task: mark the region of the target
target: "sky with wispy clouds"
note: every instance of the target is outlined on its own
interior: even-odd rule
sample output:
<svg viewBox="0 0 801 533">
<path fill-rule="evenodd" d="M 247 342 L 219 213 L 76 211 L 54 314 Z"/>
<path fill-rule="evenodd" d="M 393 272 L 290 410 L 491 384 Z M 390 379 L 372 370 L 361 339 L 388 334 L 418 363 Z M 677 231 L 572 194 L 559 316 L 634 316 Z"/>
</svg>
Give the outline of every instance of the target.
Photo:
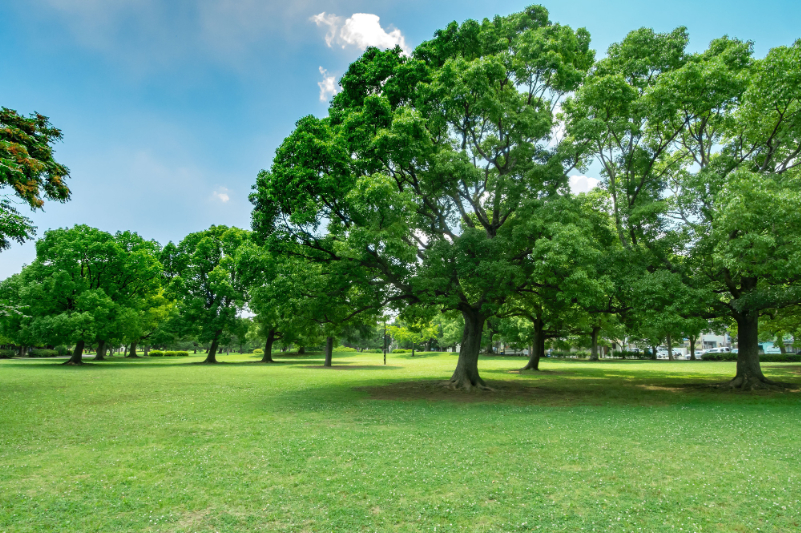
<svg viewBox="0 0 801 533">
<path fill-rule="evenodd" d="M 42 235 L 46 229 L 84 223 L 112 232 L 129 228 L 164 243 L 215 224 L 249 227 L 250 207 L 247 196 L 259 170 L 269 167 L 275 149 L 300 117 L 310 114 L 324 116 L 331 96 L 338 90 L 338 79 L 367 46 L 399 47 L 408 52 L 452 20 L 479 19 L 521 11 L 528 3 L 508 0 L 373 1 L 145 0 L 0 0 L 0 104 L 26 114 L 36 111 L 47 115 L 64 133 L 64 141 L 56 146 L 56 158 L 70 168 L 73 199 L 65 204 L 47 203 L 45 211 L 30 214 Z M 564 0 L 544 3 L 555 22 L 589 29 L 598 55 L 632 29 L 647 26 L 663 32 L 683 24 L 690 30 L 692 49 L 703 49 L 710 40 L 724 34 L 755 41 L 757 55 L 801 37 L 801 3 L 796 0 L 677 0 L 658 3 L 638 0 Z M 0 280 L 35 258 L 35 246 L 30 242 L 0 253 Z M 591 172 L 586 176 L 573 176 L 570 183 L 575 191 L 589 190 L 596 182 Z"/>
</svg>

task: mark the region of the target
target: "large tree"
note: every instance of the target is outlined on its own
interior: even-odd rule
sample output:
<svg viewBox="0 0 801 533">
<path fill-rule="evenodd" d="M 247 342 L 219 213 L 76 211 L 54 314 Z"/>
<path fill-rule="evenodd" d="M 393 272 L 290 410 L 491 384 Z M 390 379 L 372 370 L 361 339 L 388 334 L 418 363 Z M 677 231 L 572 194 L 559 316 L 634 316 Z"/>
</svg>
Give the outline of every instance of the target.
<svg viewBox="0 0 801 533">
<path fill-rule="evenodd" d="M 245 307 L 247 286 L 239 268 L 237 257 L 238 251 L 249 239 L 248 231 L 221 226 L 212 226 L 207 230 L 189 234 L 177 245 L 167 245 L 162 252 L 162 258 L 169 283 L 167 294 L 176 299 L 178 309 L 183 319 L 197 335 L 201 343 L 211 342 L 205 363 L 217 363 L 216 355 L 219 345 L 228 342 L 237 324 L 237 315 Z"/>
<path fill-rule="evenodd" d="M 664 269 L 696 293 L 696 317 L 709 318 L 727 316 L 737 322 L 739 349 L 737 372 L 731 387 L 757 388 L 770 385 L 761 372 L 758 356 L 758 321 L 760 314 L 797 303 L 800 297 L 798 265 L 800 216 L 796 204 L 799 193 L 798 158 L 801 148 L 801 43 L 771 50 L 763 60 L 752 60 L 751 44 L 727 38 L 717 39 L 703 53 L 689 54 L 684 50 L 688 39 L 683 29 L 663 35 L 644 29 L 630 33 L 623 42 L 612 46 L 575 98 L 566 104 L 569 131 L 577 140 L 591 143 L 603 167 L 602 178 L 614 201 L 616 225 L 621 243 L 646 262 L 650 276 Z"/>
<path fill-rule="evenodd" d="M 4 107 L 0 109 L 0 192 L 7 187 L 12 188 L 12 196 L 0 195 L 0 252 L 10 246 L 10 239 L 21 243 L 34 237 L 36 229 L 31 220 L 20 214 L 14 203 L 15 198 L 27 204 L 32 210 L 41 209 L 45 199 L 63 202 L 69 199 L 70 191 L 65 181 L 69 176 L 69 170 L 63 165 L 56 162 L 53 157 L 53 144 L 62 139 L 62 133 L 50 123 L 48 117 L 35 113 L 28 117 L 24 117 L 13 110 Z"/>
<path fill-rule="evenodd" d="M 159 290 L 161 266 L 155 255 L 156 245 L 130 233 L 113 235 L 84 225 L 77 225 L 72 228 L 49 230 L 36 244 L 37 255 L 35 261 L 8 283 L 16 289 L 14 297 L 27 316 L 16 317 L 13 326 L 22 343 L 65 344 L 76 346 L 69 364 L 81 364 L 84 347 L 103 339 L 103 334 L 110 334 L 121 321 L 126 309 L 135 308 L 141 299 L 145 299 Z M 127 247 L 129 241 L 137 241 L 141 246 Z"/>
<path fill-rule="evenodd" d="M 484 323 L 525 280 L 524 265 L 541 229 L 537 211 L 567 190 L 567 171 L 578 163 L 574 151 L 551 141 L 556 122 L 554 111 L 565 94 L 576 89 L 593 60 L 588 33 L 550 22 L 546 9 L 536 6 L 510 16 L 451 24 L 407 58 L 399 48 L 382 52 L 371 48 L 351 66 L 341 80 L 342 90 L 334 99 L 327 118 L 304 117 L 277 151 L 271 170 L 260 173 L 254 195 L 254 229 L 274 241 L 299 245 L 310 261 L 353 264 L 365 282 L 391 285 L 394 301 L 461 312 L 465 325 L 458 362 L 450 383 L 456 388 L 484 387 L 477 364 Z"/>
</svg>

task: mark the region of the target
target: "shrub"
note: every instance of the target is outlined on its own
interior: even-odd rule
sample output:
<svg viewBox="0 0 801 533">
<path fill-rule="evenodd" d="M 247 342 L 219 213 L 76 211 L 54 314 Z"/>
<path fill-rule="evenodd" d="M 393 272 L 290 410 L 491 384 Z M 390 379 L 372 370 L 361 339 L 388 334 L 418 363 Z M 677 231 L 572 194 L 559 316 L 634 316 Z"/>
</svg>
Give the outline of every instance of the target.
<svg viewBox="0 0 801 533">
<path fill-rule="evenodd" d="M 0 358 L 10 358 L 16 356 L 16 350 L 10 349 L 0 349 Z"/>
<path fill-rule="evenodd" d="M 148 354 L 151 357 L 160 357 L 164 356 L 164 352 L 161 350 L 150 350 Z"/>
<path fill-rule="evenodd" d="M 54 357 L 60 355 L 57 351 L 53 349 L 35 348 L 29 351 L 29 357 Z"/>
<path fill-rule="evenodd" d="M 171 353 L 173 353 L 173 355 L 180 357 L 185 357 L 189 356 L 189 352 L 187 351 L 176 351 Z"/>
<path fill-rule="evenodd" d="M 350 352 L 357 351 L 355 350 L 357 349 L 346 346 L 338 346 L 333 348 L 333 352 Z"/>
<path fill-rule="evenodd" d="M 400 354 L 411 353 L 411 350 L 409 349 L 396 349 L 391 352 L 394 354 Z"/>
<path fill-rule="evenodd" d="M 263 355 L 264 352 L 263 349 L 259 348 L 255 348 L 252 353 L 256 355 Z"/>
<path fill-rule="evenodd" d="M 736 361 L 738 356 L 736 353 L 706 353 L 701 356 L 702 360 L 707 361 Z M 759 358 L 764 361 L 762 357 Z"/>
<path fill-rule="evenodd" d="M 801 362 L 801 354 L 767 354 L 760 356 L 760 361 L 765 362 Z"/>
<path fill-rule="evenodd" d="M 63 345 L 59 345 L 54 348 L 57 353 L 61 356 L 70 355 L 71 351 L 68 347 Z"/>
<path fill-rule="evenodd" d="M 624 350 L 612 350 L 612 357 L 619 357 L 623 359 L 629 358 L 634 359 L 640 359 L 649 357 L 644 352 L 640 352 Z"/>
<path fill-rule="evenodd" d="M 370 349 L 364 351 L 367 353 L 383 353 L 383 349 L 373 348 L 375 349 Z"/>
</svg>

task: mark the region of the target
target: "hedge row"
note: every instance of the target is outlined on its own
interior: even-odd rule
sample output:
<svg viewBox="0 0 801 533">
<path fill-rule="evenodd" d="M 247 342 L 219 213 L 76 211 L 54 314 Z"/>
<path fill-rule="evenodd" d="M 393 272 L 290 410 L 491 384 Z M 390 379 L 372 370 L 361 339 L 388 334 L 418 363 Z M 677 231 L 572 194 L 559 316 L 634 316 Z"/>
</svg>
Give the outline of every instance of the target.
<svg viewBox="0 0 801 533">
<path fill-rule="evenodd" d="M 14 357 L 17 355 L 17 351 L 12 349 L 0 349 L 0 358 L 7 358 Z"/>
<path fill-rule="evenodd" d="M 54 357 L 60 355 L 58 350 L 52 349 L 38 348 L 34 348 L 29 351 L 29 357 Z"/>
<path fill-rule="evenodd" d="M 764 354 L 759 356 L 759 360 L 762 362 L 801 362 L 801 354 Z M 702 360 L 707 361 L 736 361 L 739 354 L 730 352 L 728 353 L 710 353 L 702 355 Z"/>
<path fill-rule="evenodd" d="M 559 351 L 551 351 L 551 357 L 564 358 L 574 358 L 585 359 L 590 357 L 590 353 L 582 351 L 571 352 Z"/>
<path fill-rule="evenodd" d="M 190 352 L 186 351 L 168 351 L 156 350 L 152 350 L 147 354 L 152 357 L 157 357 L 168 356 L 166 357 L 175 356 L 188 356 Z"/>
</svg>

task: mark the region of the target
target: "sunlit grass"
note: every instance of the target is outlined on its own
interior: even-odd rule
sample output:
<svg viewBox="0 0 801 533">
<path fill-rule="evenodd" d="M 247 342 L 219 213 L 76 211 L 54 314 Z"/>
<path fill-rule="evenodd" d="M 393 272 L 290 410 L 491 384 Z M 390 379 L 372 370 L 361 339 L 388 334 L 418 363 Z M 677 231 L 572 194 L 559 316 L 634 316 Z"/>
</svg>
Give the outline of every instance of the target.
<svg viewBox="0 0 801 533">
<path fill-rule="evenodd" d="M 321 355 L 276 357 L 280 364 L 262 365 L 254 355 L 220 356 L 228 364 L 198 365 L 204 356 L 113 361 L 73 368 L 52 360 L 0 361 L 0 531 L 533 531 L 793 531 L 801 529 L 800 394 L 724 394 L 698 385 L 722 382 L 734 374 L 734 363 L 692 362 L 616 362 L 542 361 L 543 374 L 512 373 L 525 362 L 520 357 L 488 358 L 479 362 L 483 377 L 496 385 L 525 383 L 537 389 L 525 399 L 482 393 L 477 402 L 418 400 L 372 400 L 368 389 L 404 381 L 447 380 L 457 360 L 453 353 L 430 356 L 390 355 L 384 368 L 381 354 L 335 353 L 335 369 L 323 369 Z M 765 373 L 784 382 L 801 383 L 801 364 L 764 364 Z"/>
</svg>

